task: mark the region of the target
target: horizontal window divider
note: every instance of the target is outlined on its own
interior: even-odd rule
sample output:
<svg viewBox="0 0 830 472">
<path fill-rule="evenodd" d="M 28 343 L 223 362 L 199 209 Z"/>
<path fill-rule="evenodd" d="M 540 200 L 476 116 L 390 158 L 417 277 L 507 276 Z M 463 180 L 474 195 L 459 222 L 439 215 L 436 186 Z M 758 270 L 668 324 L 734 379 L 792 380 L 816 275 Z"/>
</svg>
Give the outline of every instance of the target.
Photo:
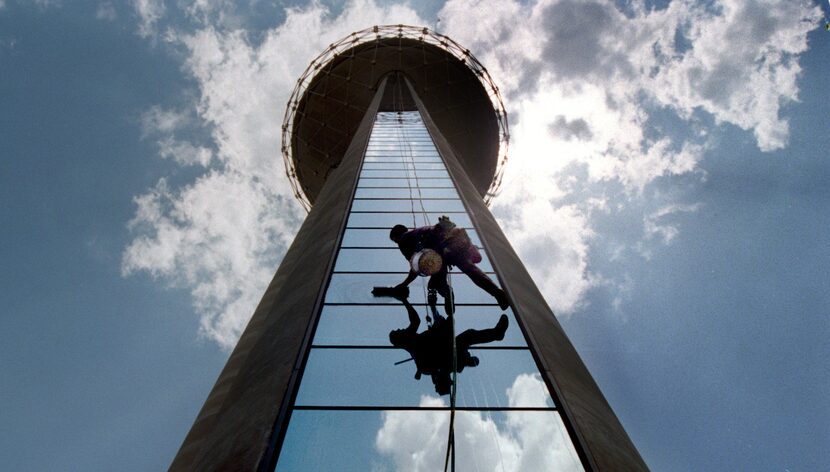
<svg viewBox="0 0 830 472">
<path fill-rule="evenodd" d="M 357 189 L 406 189 L 410 187 L 400 186 L 396 187 L 384 186 L 378 186 L 374 187 L 370 186 L 369 187 L 365 186 L 358 186 Z M 418 186 L 416 187 L 411 187 L 413 190 L 416 189 L 454 189 L 454 187 L 442 186 Z M 448 180 L 450 179 L 445 179 Z"/>
<path fill-rule="evenodd" d="M 351 349 L 374 350 L 397 350 L 402 348 L 390 345 L 311 345 L 312 349 Z M 529 347 L 525 346 L 472 346 L 468 349 L 473 350 L 529 350 Z"/>
<path fill-rule="evenodd" d="M 383 211 L 379 210 L 353 210 L 349 213 L 354 214 L 388 214 L 411 213 L 411 211 L 401 210 L 387 210 Z M 414 214 L 421 215 L 425 213 L 460 214 L 467 214 L 467 211 L 456 211 L 434 210 L 426 210 L 425 212 L 417 208 Z"/>
<path fill-rule="evenodd" d="M 345 271 L 341 271 L 335 270 L 332 274 L 368 274 L 387 275 L 394 274 L 405 275 L 409 273 L 406 271 Z M 494 275 L 496 273 L 492 271 L 482 271 L 486 274 Z M 454 275 L 459 275 L 462 273 L 454 272 Z M 405 262 L 405 259 L 400 259 Z M 358 249 L 363 249 L 362 247 Z"/>
<path fill-rule="evenodd" d="M 392 227 L 382 226 L 371 227 L 355 226 L 349 226 L 345 229 L 383 229 L 390 230 L 391 228 Z M 475 228 L 469 227 L 462 227 L 462 229 L 469 230 L 475 230 Z M 427 212 L 430 213 L 442 213 L 440 212 Z"/>
<path fill-rule="evenodd" d="M 429 160 L 408 160 L 404 155 L 399 160 L 385 161 L 365 161 L 364 164 L 409 164 L 413 165 L 422 164 L 433 164 L 444 163 L 441 161 L 437 158 Z M 435 170 L 444 170 L 442 169 L 432 169 Z M 430 170 L 428 169 L 422 169 L 425 170 Z"/>
<path fill-rule="evenodd" d="M 361 175 L 360 178 L 363 179 L 380 180 L 378 179 L 401 180 L 408 180 L 406 179 L 413 180 L 417 179 L 420 180 L 450 180 L 450 177 L 417 177 L 413 175 L 412 177 L 368 177 L 364 175 Z"/>
<path fill-rule="evenodd" d="M 327 302 L 323 305 L 334 306 L 400 306 L 401 303 L 393 299 L 385 303 L 373 302 Z M 488 307 L 498 307 L 498 304 L 494 303 L 455 303 L 455 307 L 470 306 L 477 307 L 475 306 Z M 413 306 L 427 306 L 427 303 L 423 302 L 409 302 Z M 506 309 L 501 311 L 506 312 Z"/>
<path fill-rule="evenodd" d="M 353 200 L 359 200 L 382 201 L 386 200 L 407 201 L 429 200 L 434 201 L 461 201 L 457 198 L 442 198 L 436 197 L 414 198 L 392 197 L 388 198 L 376 197 L 357 197 Z M 413 190 L 417 190 L 414 187 Z"/>
<path fill-rule="evenodd" d="M 293 410 L 316 411 L 385 411 L 452 411 L 449 406 L 443 407 L 431 406 L 427 407 L 413 406 L 336 406 L 294 405 Z M 558 411 L 557 407 L 462 407 L 456 406 L 454 411 L 468 411 L 473 412 L 478 411 L 501 412 L 499 411 L 510 412 L 525 412 L 540 411 L 544 412 L 551 411 Z"/>
<path fill-rule="evenodd" d="M 396 246 L 341 246 L 340 250 L 341 249 L 382 249 L 386 250 L 393 249 L 400 249 Z M 477 249 L 483 250 L 484 248 L 480 246 L 476 246 Z"/>
</svg>

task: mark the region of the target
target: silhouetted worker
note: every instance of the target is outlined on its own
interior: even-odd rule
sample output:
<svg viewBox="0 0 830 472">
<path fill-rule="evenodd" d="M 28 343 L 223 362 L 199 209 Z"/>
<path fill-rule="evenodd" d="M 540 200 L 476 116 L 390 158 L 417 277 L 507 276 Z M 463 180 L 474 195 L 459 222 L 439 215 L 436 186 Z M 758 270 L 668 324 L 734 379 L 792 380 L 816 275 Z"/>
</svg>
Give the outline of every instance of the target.
<svg viewBox="0 0 830 472">
<path fill-rule="evenodd" d="M 431 290 L 429 303 L 434 319 L 432 326 L 420 333 L 417 332 L 420 322 L 419 315 L 406 298 L 402 296 L 395 297 L 402 302 L 408 313 L 409 324 L 406 328 L 390 331 L 389 338 L 392 345 L 404 349 L 412 356 L 417 368 L 415 378 L 420 379 L 423 373 L 431 376 L 436 392 L 440 395 L 449 394 L 452 385 L 451 376 L 453 369 L 452 338 L 452 313 L 446 318 L 440 315 L 435 308 L 435 294 Z M 456 372 L 461 372 L 466 367 L 476 367 L 479 363 L 479 359 L 469 353 L 469 348 L 474 345 L 487 343 L 503 339 L 508 326 L 508 317 L 503 313 L 494 328 L 481 330 L 469 329 L 456 336 Z"/>
<path fill-rule="evenodd" d="M 456 266 L 463 272 L 478 286 L 494 297 L 502 310 L 506 309 L 509 305 L 506 295 L 476 264 L 482 260 L 480 253 L 470 240 L 465 230 L 456 227 L 446 216 L 441 216 L 437 225 L 420 227 L 410 230 L 404 225 L 395 225 L 390 232 L 390 239 L 397 244 L 404 257 L 411 262 L 409 274 L 397 287 L 406 287 L 418 277 L 419 273 L 416 269 L 418 261 L 414 261 L 412 257 L 431 249 L 443 258 L 443 263 L 437 272 L 431 273 L 427 288 L 435 290 L 446 299 L 450 296 L 447 281 L 448 266 Z M 449 315 L 453 310 L 449 306 L 447 312 Z"/>
</svg>

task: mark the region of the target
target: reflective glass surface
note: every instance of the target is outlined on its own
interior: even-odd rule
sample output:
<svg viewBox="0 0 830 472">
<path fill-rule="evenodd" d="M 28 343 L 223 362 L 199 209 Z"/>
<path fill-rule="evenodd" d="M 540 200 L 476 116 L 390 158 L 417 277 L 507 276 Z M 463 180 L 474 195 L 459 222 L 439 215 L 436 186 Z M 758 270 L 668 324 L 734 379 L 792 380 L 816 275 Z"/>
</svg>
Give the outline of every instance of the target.
<svg viewBox="0 0 830 472">
<path fill-rule="evenodd" d="M 372 294 L 373 287 L 391 287 L 403 281 L 406 274 L 403 272 L 386 274 L 364 273 L 333 273 L 325 299 L 325 303 L 332 304 L 386 304 L 397 305 L 401 304 L 396 299 L 389 297 L 377 297 Z M 465 274 L 454 272 L 451 276 L 451 282 L 455 298 L 456 304 L 477 304 L 496 305 L 494 298 L 473 283 Z M 420 277 L 409 285 L 410 301 L 414 303 L 424 303 L 426 299 L 427 288 L 429 279 Z M 390 270 L 396 270 L 397 265 Z M 494 280 L 495 285 L 499 283 Z"/>
<path fill-rule="evenodd" d="M 401 253 L 397 248 L 385 249 L 357 249 L 345 248 L 340 250 L 335 267 L 335 272 L 396 272 L 407 273 L 409 269 L 409 265 Z M 476 265 L 484 272 L 492 272 L 492 267 L 481 249 L 482 261 Z"/>
<path fill-rule="evenodd" d="M 455 456 L 456 470 L 582 470 L 579 460 L 513 311 L 508 306 L 499 281 L 442 160 L 417 112 L 378 113 L 364 158 L 347 225 L 323 299 L 323 305 L 309 348 L 277 466 L 278 471 L 444 470 L 445 459 Z M 411 271 L 411 256 L 424 248 L 435 252 L 414 265 L 430 275 L 422 276 Z M 405 225 L 391 240 L 390 232 L 394 225 Z"/>
<path fill-rule="evenodd" d="M 390 199 L 403 198 L 407 199 L 418 198 L 424 199 L 427 198 L 458 198 L 458 195 L 454 188 L 428 188 L 420 187 L 416 189 L 402 188 L 357 188 L 355 198 L 386 198 Z"/>
<path fill-rule="evenodd" d="M 409 227 L 414 226 L 425 226 L 435 224 L 440 216 L 444 215 L 448 215 L 455 224 L 463 228 L 472 228 L 472 223 L 466 213 L 454 213 L 446 212 L 424 213 L 419 211 L 406 213 L 404 212 L 375 213 L 359 212 L 355 211 L 350 214 L 348 221 L 347 227 L 384 228 L 388 230 L 396 224 L 402 224 Z"/>
<path fill-rule="evenodd" d="M 368 305 L 324 305 L 314 340 L 315 345 L 389 346 L 389 332 L 406 326 L 407 316 L 405 309 L 401 306 L 397 309 L 386 306 Z M 487 345 L 493 347 L 527 347 L 526 341 L 510 309 L 505 311 L 496 306 L 456 306 L 456 328 L 459 333 L 469 329 L 480 329 L 495 326 L 501 314 L 507 313 L 509 326 L 502 340 L 495 340 Z M 424 323 L 430 309 L 424 305 L 415 306 Z"/>
<path fill-rule="evenodd" d="M 454 188 L 451 180 L 447 178 L 422 178 L 418 179 L 414 178 L 389 178 L 367 177 L 361 177 L 359 181 L 358 186 L 362 188 L 414 188 L 418 187 L 435 188 Z"/>
<path fill-rule="evenodd" d="M 405 361 L 412 356 L 400 349 L 382 348 L 313 348 L 310 354 L 296 402 L 296 406 L 411 407 L 417 406 L 423 395 L 437 395 L 442 374 L 425 370 L 424 364 L 416 361 Z M 462 365 L 463 354 L 457 360 L 459 370 L 456 403 L 458 407 L 549 408 L 554 406 L 536 370 L 535 364 L 528 350 L 488 349 L 486 342 L 481 349 L 470 349 L 470 355 L 478 359 L 478 366 Z M 444 348 L 446 356 L 435 364 L 445 364 L 449 368 L 453 363 L 450 344 Z M 420 369 L 420 380 L 415 379 Z M 447 381 L 452 375 L 445 375 Z"/>
<path fill-rule="evenodd" d="M 361 229 L 347 228 L 345 232 L 342 247 L 378 247 L 397 248 L 397 245 L 389 239 L 389 228 Z M 467 233 L 473 243 L 479 248 L 481 248 L 481 242 L 475 229 L 466 229 Z"/>
<path fill-rule="evenodd" d="M 384 200 L 376 199 L 369 200 L 357 199 L 353 202 L 352 211 L 417 212 L 461 212 L 465 211 L 464 207 L 461 201 L 456 199 L 389 199 Z"/>
<path fill-rule="evenodd" d="M 451 414 L 447 410 L 359 411 L 296 410 L 294 414 L 282 455 L 277 466 L 279 472 L 333 471 L 354 472 L 377 471 L 442 471 L 447 454 L 447 438 Z M 522 411 L 494 412 L 458 411 L 454 422 L 456 471 L 579 471 L 583 470 L 557 412 Z M 425 407 L 440 404 L 441 399 L 427 397 L 421 402 Z"/>
</svg>

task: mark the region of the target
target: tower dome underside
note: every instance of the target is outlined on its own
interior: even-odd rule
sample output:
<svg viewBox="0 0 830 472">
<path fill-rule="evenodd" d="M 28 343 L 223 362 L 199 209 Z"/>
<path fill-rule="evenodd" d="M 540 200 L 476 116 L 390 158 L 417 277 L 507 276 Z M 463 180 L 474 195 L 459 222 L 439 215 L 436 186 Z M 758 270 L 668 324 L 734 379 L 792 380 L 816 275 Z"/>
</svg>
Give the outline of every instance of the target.
<svg viewBox="0 0 830 472">
<path fill-rule="evenodd" d="M 337 53 L 326 59 L 316 59 L 306 72 L 311 77 L 301 97 L 296 93 L 288 105 L 288 117 L 293 112 L 293 121 L 285 120 L 290 132 L 291 160 L 290 178 L 295 179 L 309 203 L 313 204 L 331 170 L 338 166 L 383 78 L 388 76 L 386 92 L 381 106 L 381 110 L 398 111 L 414 108 L 407 81 L 423 105 L 424 110 L 451 147 L 477 190 L 483 198 L 496 180 L 500 142 L 507 130 L 500 133 L 500 116 L 480 78 L 485 72 L 467 50 L 449 51 L 446 42 L 435 45 L 421 39 L 401 36 L 385 37 L 378 36 Z M 356 35 L 352 42 L 359 43 Z"/>
</svg>

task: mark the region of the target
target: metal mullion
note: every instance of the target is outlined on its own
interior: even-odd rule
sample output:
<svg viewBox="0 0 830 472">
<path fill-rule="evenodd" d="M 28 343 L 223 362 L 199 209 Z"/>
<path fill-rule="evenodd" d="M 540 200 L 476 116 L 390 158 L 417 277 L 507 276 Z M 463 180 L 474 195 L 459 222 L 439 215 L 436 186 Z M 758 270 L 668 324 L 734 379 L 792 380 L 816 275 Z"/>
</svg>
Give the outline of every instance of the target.
<svg viewBox="0 0 830 472">
<path fill-rule="evenodd" d="M 349 214 L 386 214 L 395 213 L 393 214 L 402 213 L 407 213 L 406 211 L 396 210 L 388 210 L 384 211 L 376 210 L 369 210 L 365 211 L 353 211 Z M 427 213 L 457 214 L 468 214 L 463 211 L 453 211 L 431 210 L 427 210 Z"/>
<path fill-rule="evenodd" d="M 379 406 L 347 405 L 343 406 L 337 405 L 294 405 L 293 410 L 312 411 L 445 411 L 450 412 L 450 407 L 397 406 Z M 520 412 L 524 411 L 531 412 L 535 411 L 544 412 L 558 412 L 558 407 L 460 407 L 456 406 L 454 410 L 473 412 L 479 411 L 502 412 Z"/>
<path fill-rule="evenodd" d="M 326 344 L 324 345 L 312 345 L 311 349 L 335 349 L 370 350 L 396 350 L 401 348 L 390 345 L 346 345 Z M 515 351 L 522 350 L 529 351 L 529 347 L 525 346 L 475 346 L 468 348 L 471 350 L 508 350 Z"/>
<path fill-rule="evenodd" d="M 384 226 L 385 227 L 377 227 L 355 226 L 347 226 L 346 230 L 347 229 L 358 229 L 367 230 L 384 229 L 389 230 L 389 228 Z M 462 229 L 469 230 L 475 230 L 475 228 L 471 227 L 461 227 Z"/>
<path fill-rule="evenodd" d="M 448 180 L 452 181 L 452 179 L 447 177 L 417 177 L 419 178 L 411 177 L 373 177 L 361 175 L 360 177 L 361 179 L 374 180 L 384 179 L 393 180 Z"/>
<path fill-rule="evenodd" d="M 437 200 L 454 201 L 458 201 L 461 199 L 448 198 L 430 197 L 414 198 L 392 197 L 388 198 L 372 197 L 361 197 L 353 199 L 355 200 L 415 200 Z M 377 186 L 372 188 L 378 188 Z"/>
<path fill-rule="evenodd" d="M 332 272 L 333 274 L 352 275 L 392 275 L 396 274 L 401 275 L 405 275 L 409 272 L 401 271 L 388 271 L 368 270 L 364 271 L 356 270 L 336 270 Z M 492 271 L 482 271 L 483 273 L 488 274 L 496 274 Z M 367 249 L 365 248 L 355 248 L 358 249 Z"/>
<path fill-rule="evenodd" d="M 369 189 L 391 189 L 408 188 L 406 187 L 392 187 L 386 186 L 380 187 L 382 186 L 374 187 L 366 187 L 358 186 L 358 188 Z M 454 190 L 454 187 L 448 187 L 428 186 L 422 186 L 418 188 L 425 189 L 442 189 L 453 188 Z"/>
<path fill-rule="evenodd" d="M 400 302 L 378 303 L 380 302 L 326 302 L 325 305 L 336 306 L 400 306 Z M 479 306 L 486 307 L 486 306 L 499 307 L 497 303 L 466 303 L 456 302 L 453 306 L 468 306 L 475 307 Z M 427 302 L 409 302 L 413 306 L 427 306 Z M 379 275 L 385 275 L 384 273 Z"/>
<path fill-rule="evenodd" d="M 398 246 L 341 246 L 340 249 L 382 249 L 386 250 L 393 249 L 398 249 Z M 476 246 L 476 249 L 485 249 L 480 246 Z M 407 272 L 395 272 L 396 274 L 401 273 L 399 274 L 404 274 Z"/>
</svg>

